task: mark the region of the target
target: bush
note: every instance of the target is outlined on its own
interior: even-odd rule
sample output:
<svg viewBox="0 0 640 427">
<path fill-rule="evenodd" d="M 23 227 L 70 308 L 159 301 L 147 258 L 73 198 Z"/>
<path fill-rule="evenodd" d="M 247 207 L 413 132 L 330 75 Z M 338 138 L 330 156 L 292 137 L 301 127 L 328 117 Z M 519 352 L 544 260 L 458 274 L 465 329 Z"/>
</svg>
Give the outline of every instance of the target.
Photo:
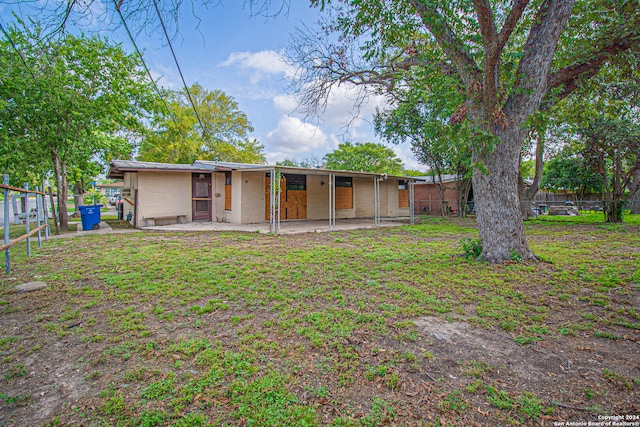
<svg viewBox="0 0 640 427">
<path fill-rule="evenodd" d="M 480 239 L 473 239 L 466 237 L 468 238 L 463 238 L 459 241 L 462 247 L 464 258 L 471 259 L 475 260 L 479 258 L 482 252 L 482 244 Z"/>
</svg>

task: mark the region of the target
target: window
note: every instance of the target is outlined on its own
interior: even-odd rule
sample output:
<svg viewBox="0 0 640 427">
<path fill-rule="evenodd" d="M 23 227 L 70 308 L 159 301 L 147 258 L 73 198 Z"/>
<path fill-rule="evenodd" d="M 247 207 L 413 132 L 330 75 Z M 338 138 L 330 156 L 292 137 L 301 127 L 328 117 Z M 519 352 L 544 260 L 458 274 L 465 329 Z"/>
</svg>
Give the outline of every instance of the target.
<svg viewBox="0 0 640 427">
<path fill-rule="evenodd" d="M 353 196 L 352 177 L 335 177 L 335 209 L 353 209 Z"/>
<path fill-rule="evenodd" d="M 288 174 L 284 174 L 286 181 L 286 190 L 306 190 L 306 175 Z"/>
<path fill-rule="evenodd" d="M 224 209 L 227 210 L 231 210 L 231 206 L 232 206 L 231 202 L 232 188 L 231 183 L 232 185 L 232 174 L 230 171 L 226 171 L 228 172 L 225 172 L 225 204 Z"/>
</svg>

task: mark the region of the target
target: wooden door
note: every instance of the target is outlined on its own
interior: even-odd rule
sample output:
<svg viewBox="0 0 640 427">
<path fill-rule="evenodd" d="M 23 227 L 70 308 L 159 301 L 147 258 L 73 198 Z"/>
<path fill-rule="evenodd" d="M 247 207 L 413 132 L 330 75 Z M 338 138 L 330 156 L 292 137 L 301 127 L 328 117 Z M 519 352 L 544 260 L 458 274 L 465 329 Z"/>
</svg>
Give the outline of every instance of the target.
<svg viewBox="0 0 640 427">
<path fill-rule="evenodd" d="M 265 220 L 270 220 L 270 215 L 271 179 L 267 174 L 265 181 Z M 286 180 L 284 176 L 282 176 L 280 181 L 281 195 L 281 206 L 282 204 L 282 200 L 284 200 L 284 195 L 286 191 Z M 286 219 L 286 212 L 283 208 L 280 211 L 280 219 Z"/>
<path fill-rule="evenodd" d="M 212 192 L 211 194 L 212 187 L 211 174 L 200 174 L 194 173 L 192 176 L 192 213 L 193 221 L 212 221 Z"/>
<path fill-rule="evenodd" d="M 287 189 L 287 179 L 285 174 L 281 179 L 280 186 L 281 190 L 280 201 L 280 210 L 279 214 L 281 220 L 288 219 L 307 219 L 307 202 L 306 179 L 304 189 Z M 267 175 L 265 182 L 266 182 L 265 195 L 265 219 L 270 220 L 270 177 Z M 299 184 L 296 188 L 300 188 Z"/>
<path fill-rule="evenodd" d="M 286 210 L 286 219 L 306 219 L 307 215 L 307 194 L 306 190 L 286 190 L 286 197 L 284 205 L 284 209 Z"/>
</svg>

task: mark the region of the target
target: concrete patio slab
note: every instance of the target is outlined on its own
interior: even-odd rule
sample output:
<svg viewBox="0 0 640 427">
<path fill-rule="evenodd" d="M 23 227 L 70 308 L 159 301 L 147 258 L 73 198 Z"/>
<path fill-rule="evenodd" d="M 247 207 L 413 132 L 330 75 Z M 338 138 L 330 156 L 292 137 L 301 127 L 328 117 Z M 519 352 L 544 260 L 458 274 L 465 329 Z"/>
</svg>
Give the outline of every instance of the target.
<svg viewBox="0 0 640 427">
<path fill-rule="evenodd" d="M 280 234 L 291 234 L 321 232 L 326 232 L 361 229 L 370 229 L 384 227 L 396 227 L 409 224 L 409 218 L 386 218 L 376 225 L 373 219 L 348 219 L 336 220 L 335 227 L 330 227 L 327 220 L 297 220 L 282 221 L 280 224 Z M 265 234 L 270 233 L 270 227 L 269 223 L 246 224 L 235 224 L 212 222 L 192 222 L 184 224 L 176 224 L 148 227 L 141 227 L 142 230 L 166 231 L 232 231 L 253 232 Z"/>
</svg>

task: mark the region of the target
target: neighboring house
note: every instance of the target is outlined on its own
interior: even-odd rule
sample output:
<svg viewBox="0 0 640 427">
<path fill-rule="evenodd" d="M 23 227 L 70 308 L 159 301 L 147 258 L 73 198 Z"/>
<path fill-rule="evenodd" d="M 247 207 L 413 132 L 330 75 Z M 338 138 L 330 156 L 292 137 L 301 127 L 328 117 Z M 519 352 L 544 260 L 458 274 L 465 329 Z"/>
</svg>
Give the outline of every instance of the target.
<svg viewBox="0 0 640 427">
<path fill-rule="evenodd" d="M 211 221 L 237 224 L 270 223 L 274 232 L 279 231 L 279 222 L 285 220 L 327 220 L 335 225 L 335 219 L 411 216 L 413 178 L 380 174 L 292 167 L 206 161 L 196 161 L 192 164 L 174 164 L 128 161 L 112 161 L 107 177 L 113 179 L 123 179 L 122 196 L 124 200 L 124 216 L 130 215 L 133 226 L 145 226 L 167 221 L 174 222 Z M 280 176 L 280 183 L 271 180 L 273 176 Z"/>
<path fill-rule="evenodd" d="M 107 197 L 107 198 L 120 193 L 123 187 L 123 182 L 115 182 L 111 183 L 105 183 L 96 185 L 97 190 L 103 195 Z"/>
<path fill-rule="evenodd" d="M 413 177 L 417 180 L 414 187 L 415 198 L 414 205 L 416 213 L 439 215 L 441 211 L 441 207 L 444 207 L 446 212 L 459 212 L 459 208 L 460 193 L 457 184 L 457 175 L 445 174 L 442 177 L 442 184 L 444 187 L 444 198 L 438 186 L 438 178 L 431 176 L 421 176 Z M 472 209 L 473 200 L 471 192 L 467 203 Z"/>
</svg>

